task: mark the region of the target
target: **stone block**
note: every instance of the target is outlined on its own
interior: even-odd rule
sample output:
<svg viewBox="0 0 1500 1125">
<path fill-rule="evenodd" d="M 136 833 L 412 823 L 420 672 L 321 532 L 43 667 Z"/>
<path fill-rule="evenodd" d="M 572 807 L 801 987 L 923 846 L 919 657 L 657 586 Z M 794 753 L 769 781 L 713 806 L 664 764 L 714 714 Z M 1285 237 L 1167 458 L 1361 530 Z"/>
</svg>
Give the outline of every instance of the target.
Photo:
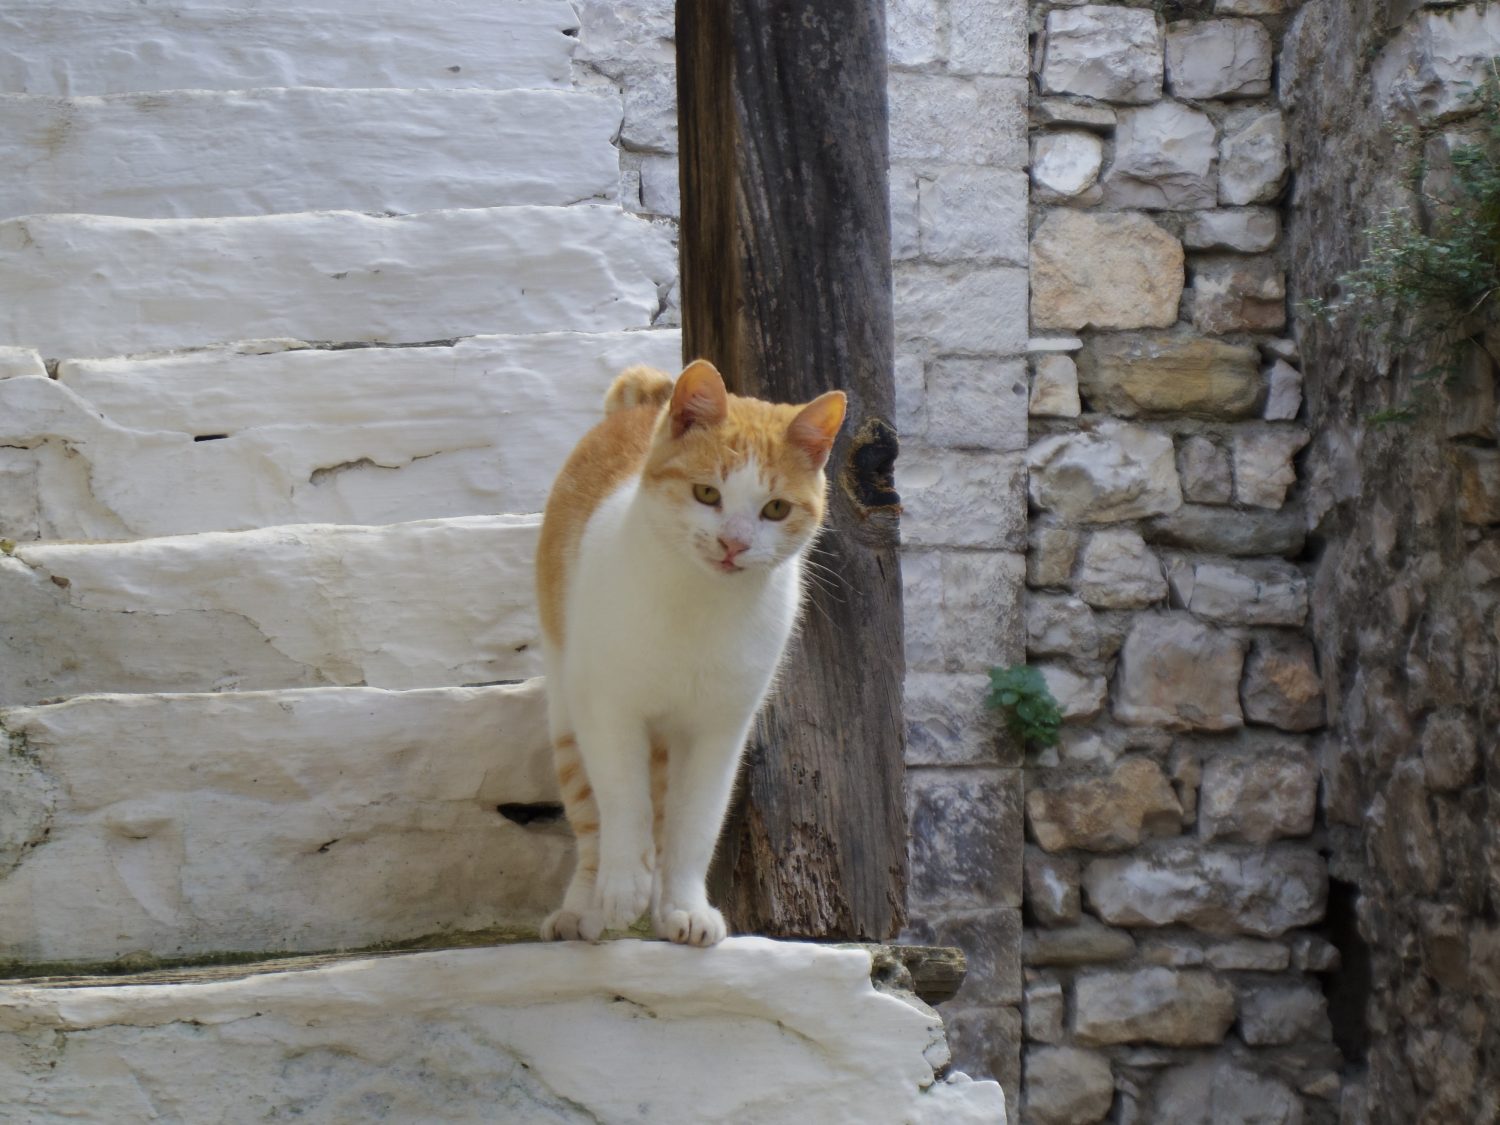
<svg viewBox="0 0 1500 1125">
<path fill-rule="evenodd" d="M 1368 853 L 1372 862 L 1379 863 L 1396 895 L 1434 895 L 1443 882 L 1445 863 L 1424 780 L 1421 759 L 1410 758 L 1400 762 L 1392 772 L 1384 791 L 1376 794 L 1370 803 L 1365 819 Z"/>
<path fill-rule="evenodd" d="M 1271 202 L 1279 196 L 1286 182 L 1288 167 L 1285 123 L 1279 111 L 1246 110 L 1233 112 L 1226 118 L 1219 150 L 1219 200 L 1224 204 L 1241 205 Z"/>
<path fill-rule="evenodd" d="M 1110 523 L 1172 512 L 1182 505 L 1171 436 L 1134 425 L 1106 420 L 1087 432 L 1048 436 L 1032 446 L 1027 455 L 1031 502 L 1041 509 L 1054 512 L 1062 518 L 1087 523 Z"/>
<path fill-rule="evenodd" d="M 641 61 L 630 61 L 616 70 L 623 95 L 623 117 L 619 133 L 619 146 L 629 151 L 653 153 L 676 153 L 678 149 L 678 132 L 675 66 L 657 57 Z"/>
<path fill-rule="evenodd" d="M 1428 787 L 1438 792 L 1451 792 L 1463 789 L 1473 777 L 1479 762 L 1477 741 L 1471 720 L 1460 714 L 1434 714 L 1428 718 L 1422 729 L 1420 745 L 1425 779 Z"/>
<path fill-rule="evenodd" d="M 1003 733 L 996 713 L 985 706 L 991 683 L 987 675 L 938 673 L 911 671 L 906 675 L 903 712 L 907 725 L 906 765 L 910 766 L 995 765 L 1015 757 L 1019 748 L 1010 746 L 1010 738 Z"/>
<path fill-rule="evenodd" d="M 940 353 L 972 353 L 1016 356 L 1026 351 L 1026 327 L 1027 275 L 1024 269 L 1012 267 L 959 268 L 905 262 L 896 266 L 894 278 L 894 303 L 897 339 L 903 341 L 926 340 Z"/>
<path fill-rule="evenodd" d="M 907 550 L 902 555 L 903 588 L 907 607 L 906 632 L 908 666 L 917 672 L 984 673 L 992 666 L 1020 663 L 1024 658 L 1020 597 L 1024 562 L 1019 555 L 1007 552 L 932 552 Z"/>
<path fill-rule="evenodd" d="M 1263 24 L 1253 20 L 1229 20 L 1185 21 L 1169 25 L 1166 38 L 1166 81 L 1171 92 L 1179 98 L 1196 99 L 1263 97 L 1269 93 L 1274 54 L 1269 33 Z"/>
<path fill-rule="evenodd" d="M 963 951 L 968 971 L 958 992 L 947 1004 L 953 1007 L 1019 1005 L 1022 1001 L 1021 966 L 1017 953 L 1021 944 L 1021 916 L 1019 908 L 1009 907 L 951 913 L 941 911 L 931 912 L 925 918 L 913 920 L 903 940 L 920 944 L 956 947 Z"/>
<path fill-rule="evenodd" d="M 1080 722 L 1092 719 L 1103 711 L 1107 700 L 1108 684 L 1102 675 L 1081 674 L 1061 664 L 1043 664 L 1038 666 L 1065 722 Z"/>
<path fill-rule="evenodd" d="M 1076 1047 L 1028 1047 L 1024 1055 L 1023 1121 L 1037 1125 L 1092 1125 L 1103 1120 L 1109 1112 L 1114 1099 L 1114 1083 L 1109 1059 L 1101 1054 Z"/>
<path fill-rule="evenodd" d="M 1301 555 L 1306 536 L 1303 514 L 1295 510 L 1243 510 L 1188 504 L 1171 513 L 1151 519 L 1142 528 L 1143 537 L 1150 543 L 1239 557 L 1272 555 L 1292 558 Z"/>
<path fill-rule="evenodd" d="M 1240 997 L 1240 1035 L 1248 1046 L 1269 1046 L 1290 1044 L 1305 1041 L 1329 1041 L 1332 1037 L 1326 999 L 1319 986 L 1306 984 L 1278 984 L 1256 986 L 1244 990 Z"/>
<path fill-rule="evenodd" d="M 1249 939 L 1235 939 L 1211 944 L 1204 951 L 1207 964 L 1212 968 L 1224 971 L 1283 972 L 1290 966 L 1291 955 L 1286 945 L 1278 942 Z"/>
<path fill-rule="evenodd" d="M 1232 498 L 1232 477 L 1228 454 L 1211 440 L 1198 434 L 1184 440 L 1178 451 L 1178 471 L 1184 498 L 1188 502 L 1213 504 L 1227 504 Z"/>
<path fill-rule="evenodd" d="M 1084 543 L 1073 586 L 1084 602 L 1101 609 L 1119 609 L 1142 608 L 1162 601 L 1167 595 L 1167 584 L 1160 561 L 1135 531 L 1123 529 L 1109 529 L 1093 532 Z"/>
<path fill-rule="evenodd" d="M 904 448 L 896 469 L 896 484 L 903 501 L 902 544 L 914 547 L 963 547 L 1019 550 L 1024 541 L 1026 508 L 1022 494 L 1025 465 L 1022 455 L 910 446 Z"/>
<path fill-rule="evenodd" d="M 1120 653 L 1113 713 L 1117 720 L 1130 725 L 1158 725 L 1173 729 L 1227 730 L 1242 725 L 1238 691 L 1245 650 L 1245 641 L 1179 614 L 1143 615 L 1133 623 Z"/>
<path fill-rule="evenodd" d="M 1500 452 L 1487 448 L 1460 446 L 1454 450 L 1458 465 L 1458 509 L 1462 522 L 1473 525 L 1487 525 L 1500 523 Z"/>
<path fill-rule="evenodd" d="M 1206 256 L 1193 262 L 1192 300 L 1193 325 L 1198 331 L 1211 334 L 1239 332 L 1273 332 L 1281 330 L 1286 321 L 1284 272 L 1273 259 L 1260 257 L 1236 258 Z"/>
<path fill-rule="evenodd" d="M 1204 113 L 1169 100 L 1145 107 L 1120 110 L 1116 134 L 1114 159 L 1105 180 L 1105 198 L 1111 206 L 1175 210 L 1187 210 L 1214 206 L 1221 194 L 1215 175 L 1217 133 L 1212 120 Z"/>
<path fill-rule="evenodd" d="M 1310 751 L 1294 744 L 1241 754 L 1212 756 L 1205 765 L 1199 800 L 1199 826 L 1202 839 L 1265 844 L 1280 838 L 1308 835 L 1313 829 L 1319 778 L 1318 767 Z"/>
<path fill-rule="evenodd" d="M 1287 1085 L 1278 1079 L 1246 1069 L 1224 1055 L 1208 1057 L 1167 1071 L 1156 1089 L 1151 1119 L 1152 1125 L 1228 1125 L 1232 1122 L 1255 1122 L 1259 1125 L 1302 1125 L 1305 1118 L 1302 1102 Z M 1232 0 L 1240 6 L 1275 4 L 1278 8 L 1282 0 Z M 1226 0 L 1220 0 L 1220 10 L 1224 9 Z"/>
<path fill-rule="evenodd" d="M 1261 508 L 1280 508 L 1284 502 L 1287 490 L 1296 482 L 1296 470 L 1293 459 L 1309 441 L 1310 433 L 1300 428 L 1272 427 L 1262 430 L 1243 429 L 1235 433 L 1231 446 L 1235 480 L 1236 498 L 1242 503 Z"/>
<path fill-rule="evenodd" d="M 886 0 L 886 35 L 889 60 L 893 67 L 920 69 L 939 61 L 942 54 L 939 0 Z"/>
<path fill-rule="evenodd" d="M 1183 243 L 1190 250 L 1226 250 L 1244 253 L 1258 253 L 1272 249 L 1278 241 L 1280 233 L 1280 217 L 1276 209 L 1267 207 L 1222 208 L 1197 212 L 1187 217 L 1184 224 Z"/>
<path fill-rule="evenodd" d="M 1092 5 L 1070 9 L 1054 9 L 1047 16 L 1045 50 L 1040 76 L 1043 93 L 1081 95 L 1106 101 L 1130 103 L 1151 103 L 1162 95 L 1164 42 L 1154 14 L 1150 10 Z"/>
<path fill-rule="evenodd" d="M 1322 682 L 1318 674 L 1313 647 L 1305 638 L 1277 636 L 1258 637 L 1246 665 L 1246 675 L 1240 691 L 1247 721 L 1271 725 L 1286 731 L 1310 731 L 1324 724 L 1324 704 Z"/>
<path fill-rule="evenodd" d="M 371 527 L 312 525 L 105 543 L 21 544 L 0 559 L 0 617 L 15 627 L 0 661 L 0 699 L 12 704 L 94 692 L 208 692 L 333 685 L 409 688 L 493 682 L 532 675 L 540 668 L 539 633 L 531 581 L 538 517 L 482 516 Z"/>
<path fill-rule="evenodd" d="M 679 218 L 681 213 L 680 186 L 678 161 L 675 155 L 648 155 L 641 158 L 641 204 L 644 211 L 651 214 Z"/>
<path fill-rule="evenodd" d="M 1034 587 L 1061 587 L 1069 584 L 1082 535 L 1074 529 L 1039 526 L 1032 526 L 1028 535 L 1027 584 Z"/>
<path fill-rule="evenodd" d="M 1075 127 L 1101 133 L 1111 133 L 1117 124 L 1117 111 L 1114 107 L 1089 101 L 1079 101 L 1064 97 L 1041 97 L 1035 101 L 1032 107 L 1032 124 L 1042 126 Z"/>
<path fill-rule="evenodd" d="M 1027 15 L 1024 5 L 1017 3 L 994 3 L 989 0 L 949 0 L 947 7 L 949 37 L 948 66 L 950 72 L 1029 78 L 1029 63 L 1027 55 Z"/>
<path fill-rule="evenodd" d="M 1183 925 L 1208 933 L 1277 937 L 1292 928 L 1314 924 L 1323 917 L 1327 885 L 1326 861 L 1313 849 L 1302 845 L 1275 845 L 1248 850 L 1183 842 L 1160 845 L 1149 854 L 1091 860 L 1083 874 L 1083 887 L 1088 905 L 1109 923 L 1133 927 Z"/>
<path fill-rule="evenodd" d="M 1215 419 L 1240 419 L 1255 414 L 1263 393 L 1258 352 L 1254 348 L 1198 337 L 1161 334 L 1115 334 L 1093 337 L 1078 356 L 1080 388 L 1093 411 L 1121 416 L 1186 414 Z"/>
<path fill-rule="evenodd" d="M 522 5 L 463 4 L 447 9 L 439 22 L 423 9 L 384 4 L 375 20 L 367 8 L 337 0 L 235 8 L 210 0 L 185 0 L 170 9 L 118 5 L 109 0 L 81 0 L 63 7 L 48 0 L 12 0 L 0 29 L 0 93 L 71 97 L 165 90 L 241 91 L 269 87 L 339 87 L 364 90 L 569 88 L 572 56 L 577 45 L 578 15 L 566 0 L 540 0 Z M 53 65 L 56 45 L 68 43 L 66 65 Z"/>
<path fill-rule="evenodd" d="M 279 88 L 228 92 L 189 90 L 75 99 L 0 94 L 0 163 L 26 163 L 27 174 L 0 183 L 0 219 L 53 211 L 163 218 L 328 210 L 400 213 L 519 204 L 561 205 L 613 196 L 620 171 L 612 139 L 620 123 L 620 99 L 612 92 L 545 90 L 346 90 Z M 420 150 L 420 161 L 405 158 Z"/>
<path fill-rule="evenodd" d="M 1481 81 L 1492 58 L 1500 51 L 1500 12 L 1483 6 L 1417 11 L 1399 29 L 1373 62 L 1371 80 L 1388 110 L 1434 122 L 1452 118 L 1471 109 L 1472 86 Z"/>
<path fill-rule="evenodd" d="M 952 910 L 985 909 L 1000 906 L 1020 908 L 1022 896 L 1022 820 L 1020 780 L 1016 770 L 996 769 L 977 770 L 917 769 L 908 773 L 908 804 L 911 842 L 911 895 L 914 908 L 927 913 L 937 908 Z"/>
<path fill-rule="evenodd" d="M 370 688 L 166 695 L 89 695 L 60 704 L 0 711 L 0 734 L 22 741 L 33 776 L 27 787 L 7 786 L 11 814 L 30 820 L 35 844 L 0 861 L 0 961 L 104 962 L 140 952 L 164 958 L 233 951 L 268 953 L 356 947 L 450 931 L 535 925 L 559 900 L 572 863 L 570 838 L 562 825 L 524 827 L 497 813 L 497 806 L 558 801 L 542 681 L 522 685 L 394 692 Z"/>
<path fill-rule="evenodd" d="M 1004 1095 L 996 1083 L 937 1077 L 951 1058 L 940 1018 L 932 1009 L 875 991 L 868 951 L 736 937 L 690 960 L 669 943 L 626 940 L 599 943 L 518 944 L 337 961 L 288 971 L 237 971 L 229 978 L 123 987 L 114 982 L 64 990 L 9 984 L 0 994 L 8 1019 L 0 1037 L 0 1085 L 40 1115 L 99 1123 L 149 1119 L 161 1105 L 189 1105 L 198 1120 L 230 1121 L 253 1105 L 267 1116 L 331 1121 L 432 1120 L 435 1105 L 445 1121 L 621 1121 L 638 1118 L 726 1125 L 754 1120 L 877 1121 L 888 1117 L 921 1125 L 1004 1121 Z M 779 1095 L 796 1110 L 766 1109 L 764 1074 L 776 1074 Z M 581 1052 L 578 1045 L 602 1030 L 610 1047 Z M 56 1055 L 54 1067 L 34 1044 L 43 1033 Z M 683 1072 L 670 1084 L 655 1075 L 663 1065 Z"/>
<path fill-rule="evenodd" d="M 1031 416 L 1077 418 L 1081 412 L 1077 368 L 1072 356 L 1065 354 L 1044 354 L 1034 358 L 1030 391 L 1029 412 Z"/>
<path fill-rule="evenodd" d="M 1146 757 L 1130 757 L 1118 762 L 1108 776 L 1049 779 L 1032 785 L 1026 795 L 1026 810 L 1031 833 L 1044 850 L 1054 852 L 1076 849 L 1109 853 L 1132 848 L 1146 837 L 1178 835 L 1181 828 L 1181 807 L 1170 783 L 1155 762 Z"/>
<path fill-rule="evenodd" d="M 911 169 L 892 166 L 889 175 L 889 188 L 891 204 L 891 230 L 892 257 L 894 261 L 905 261 L 918 257 L 921 253 L 918 209 L 920 186 L 918 177 Z"/>
<path fill-rule="evenodd" d="M 1027 80 L 1021 77 L 973 77 L 892 72 L 889 77 L 890 157 L 895 162 L 929 166 L 933 164 L 985 165 L 1021 171 L 1027 158 L 1026 120 Z"/>
<path fill-rule="evenodd" d="M 936 446 L 992 450 L 1010 453 L 1024 451 L 1027 442 L 1028 388 L 1024 363 L 1021 359 L 969 358 L 948 356 L 932 361 L 926 375 L 926 440 Z"/>
<path fill-rule="evenodd" d="M 1221 624 L 1300 626 L 1305 622 L 1308 610 L 1308 581 L 1295 566 L 1274 560 L 1256 560 L 1233 564 L 1201 563 L 1193 567 L 1190 589 L 1185 584 L 1186 606 L 1198 617 Z"/>
<path fill-rule="evenodd" d="M 1182 291 L 1183 252 L 1180 241 L 1138 212 L 1093 213 L 1067 209 L 1051 210 L 1033 236 L 1031 250 L 1032 320 L 1040 329 L 1122 329 L 1170 326 L 1176 322 Z"/>
<path fill-rule="evenodd" d="M 1302 374 L 1285 361 L 1278 358 L 1272 363 L 1268 376 L 1269 392 L 1262 417 L 1269 421 L 1290 421 L 1295 419 L 1300 412 L 1302 401 Z"/>
<path fill-rule="evenodd" d="M 1210 973 L 1153 967 L 1132 971 L 1083 973 L 1075 983 L 1074 1034 L 1078 1042 L 1089 1045 L 1147 1042 L 1170 1046 L 1214 1046 L 1222 1040 L 1235 1016 L 1235 996 L 1233 990 Z"/>
<path fill-rule="evenodd" d="M 1103 144 L 1098 136 L 1087 131 L 1071 130 L 1037 134 L 1032 141 L 1030 174 L 1032 184 L 1041 199 L 1071 200 L 1082 197 L 1096 186 L 1103 159 Z"/>
<path fill-rule="evenodd" d="M 676 254 L 670 231 L 608 207 L 576 206 L 450 210 L 391 218 L 339 211 L 220 219 L 131 219 L 84 215 L 35 215 L 0 223 L 0 341 L 31 346 L 52 357 L 106 356 L 193 347 L 249 338 L 412 343 L 487 333 L 618 330 L 649 327 L 660 306 L 659 288 L 676 276 Z M 159 315 L 142 315 L 142 309 L 170 310 Z"/>
<path fill-rule="evenodd" d="M 1039 924 L 1050 927 L 1067 925 L 1078 922 L 1080 913 L 1079 870 L 1076 861 L 1062 857 L 1051 856 L 1033 846 L 1028 846 L 1025 853 L 1024 870 L 1024 884 L 1025 904 L 1033 919 Z"/>
<path fill-rule="evenodd" d="M 945 168 L 920 181 L 919 223 L 922 252 L 929 260 L 940 262 L 999 259 L 1009 264 L 1025 266 L 1027 255 L 1026 173 L 1002 168 L 959 166 Z"/>
<path fill-rule="evenodd" d="M 1023 1006 L 1025 1039 L 1033 1043 L 1059 1044 L 1064 1040 L 1063 1023 L 1065 1004 L 1062 986 L 1055 978 L 1041 978 L 1025 985 Z"/>
<path fill-rule="evenodd" d="M 1116 962 L 1129 959 L 1136 951 L 1135 943 L 1129 932 L 1104 926 L 1092 917 L 1084 915 L 1077 924 L 1068 927 L 1029 930 L 1025 933 L 1023 956 L 1027 965 L 1075 966 Z"/>
<path fill-rule="evenodd" d="M 1028 656 L 1070 656 L 1081 659 L 1092 659 L 1098 655 L 1099 642 L 1098 625 L 1088 604 L 1079 598 L 1067 595 L 1032 594 L 1027 598 L 1025 611 Z"/>
</svg>

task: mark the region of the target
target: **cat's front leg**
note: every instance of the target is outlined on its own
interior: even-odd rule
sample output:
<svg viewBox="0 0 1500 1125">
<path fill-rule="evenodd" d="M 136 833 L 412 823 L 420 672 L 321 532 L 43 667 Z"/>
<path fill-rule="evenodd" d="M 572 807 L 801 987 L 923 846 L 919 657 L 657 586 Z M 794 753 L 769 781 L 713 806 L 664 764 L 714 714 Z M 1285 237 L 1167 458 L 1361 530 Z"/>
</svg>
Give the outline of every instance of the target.
<svg viewBox="0 0 1500 1125">
<path fill-rule="evenodd" d="M 599 867 L 594 888 L 592 908 L 581 917 L 578 934 L 586 940 L 596 940 L 607 929 L 626 929 L 649 908 L 654 864 L 649 776 L 649 740 L 643 723 L 617 717 L 612 719 L 594 713 L 575 725 L 578 744 L 592 786 L 599 813 Z"/>
<path fill-rule="evenodd" d="M 662 846 L 653 906 L 653 924 L 656 935 L 676 943 L 706 946 L 717 944 L 728 934 L 722 914 L 708 902 L 706 887 L 708 870 L 733 789 L 738 762 L 749 730 L 748 724 L 702 734 L 670 746 Z"/>
</svg>

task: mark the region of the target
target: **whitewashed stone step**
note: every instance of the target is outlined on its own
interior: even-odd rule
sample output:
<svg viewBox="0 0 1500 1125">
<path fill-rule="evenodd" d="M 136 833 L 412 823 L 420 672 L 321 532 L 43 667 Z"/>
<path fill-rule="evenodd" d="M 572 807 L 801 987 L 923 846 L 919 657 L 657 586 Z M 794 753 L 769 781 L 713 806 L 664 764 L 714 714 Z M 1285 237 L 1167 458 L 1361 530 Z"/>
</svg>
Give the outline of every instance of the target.
<svg viewBox="0 0 1500 1125">
<path fill-rule="evenodd" d="M 500 804 L 556 801 L 541 680 L 515 686 L 394 692 L 365 688 L 187 695 L 95 695 L 52 706 L 0 711 L 0 963 L 103 962 L 141 951 L 164 958 L 223 951 L 308 951 L 359 947 L 447 931 L 533 925 L 560 900 L 571 857 L 571 838 L 563 824 L 525 828 L 497 812 Z"/>
<path fill-rule="evenodd" d="M 619 180 L 618 153 L 612 142 L 623 113 L 615 91 L 431 91 L 294 88 L 220 92 L 192 90 L 65 99 L 44 96 L 0 95 L 0 166 L 25 169 L 25 174 L 0 178 L 0 218 L 47 212 L 73 212 L 156 218 L 236 216 L 337 209 L 397 213 L 521 204 L 561 205 L 615 196 Z"/>
<path fill-rule="evenodd" d="M 94 544 L 15 543 L 0 563 L 0 705 L 98 692 L 193 692 L 340 685 L 404 688 L 474 684 L 523 678 L 539 670 L 538 631 L 532 589 L 533 559 L 539 516 L 484 516 L 373 527 L 310 525 Z"/>
<path fill-rule="evenodd" d="M 617 330 L 651 325 L 676 268 L 671 231 L 610 207 L 584 205 L 450 210 L 387 218 L 342 211 L 214 219 L 145 219 L 47 214 L 0 222 L 0 345 L 33 347 L 49 358 L 119 355 L 273 336 L 325 341 L 424 342 L 478 334 Z"/>
<path fill-rule="evenodd" d="M 277 0 L 235 5 L 224 0 L 174 0 L 169 4 L 121 3 L 117 0 L 8 0 L 0 9 L 0 91 L 67 96 L 173 89 L 229 90 L 278 85 L 421 88 L 568 86 L 578 20 L 571 5 L 562 0 L 497 3 L 480 0 L 417 5 L 407 0 Z"/>
<path fill-rule="evenodd" d="M 370 524 L 500 511 L 539 511 L 561 463 L 581 435 L 602 417 L 602 394 L 620 369 L 639 362 L 673 371 L 680 365 L 681 334 L 676 330 L 470 338 L 449 347 L 311 349 L 283 340 L 134 359 L 64 361 L 55 381 L 46 379 L 39 357 L 14 361 L 17 372 L 33 377 L 4 379 L 0 356 L 0 447 L 0 496 L 0 538 L 125 538 L 311 522 Z"/>
<path fill-rule="evenodd" d="M 1005 1125 L 1005 1105 L 999 1084 L 937 1075 L 950 1056 L 940 1018 L 928 1007 L 873 989 L 868 951 L 734 937 L 709 951 L 638 941 L 506 946 L 337 961 L 315 968 L 226 971 L 193 983 L 28 986 L 23 981 L 0 987 L 0 1104 L 25 1107 L 29 1125 L 71 1122 L 124 1125 L 172 1119 L 233 1122 L 292 1118 L 313 1124 L 442 1121 L 451 1125 L 683 1122 L 710 1125 Z"/>
</svg>

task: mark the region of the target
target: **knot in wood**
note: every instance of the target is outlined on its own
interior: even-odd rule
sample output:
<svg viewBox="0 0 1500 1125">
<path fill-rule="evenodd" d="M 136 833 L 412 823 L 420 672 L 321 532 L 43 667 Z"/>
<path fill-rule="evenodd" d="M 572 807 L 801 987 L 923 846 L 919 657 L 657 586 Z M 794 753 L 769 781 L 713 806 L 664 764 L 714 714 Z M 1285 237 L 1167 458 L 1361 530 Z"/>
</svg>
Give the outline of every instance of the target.
<svg viewBox="0 0 1500 1125">
<path fill-rule="evenodd" d="M 883 419 L 873 417 L 867 419 L 851 441 L 842 475 L 844 489 L 862 514 L 872 514 L 877 510 L 899 511 L 901 501 L 894 484 L 894 467 L 900 449 L 897 431 Z"/>
</svg>

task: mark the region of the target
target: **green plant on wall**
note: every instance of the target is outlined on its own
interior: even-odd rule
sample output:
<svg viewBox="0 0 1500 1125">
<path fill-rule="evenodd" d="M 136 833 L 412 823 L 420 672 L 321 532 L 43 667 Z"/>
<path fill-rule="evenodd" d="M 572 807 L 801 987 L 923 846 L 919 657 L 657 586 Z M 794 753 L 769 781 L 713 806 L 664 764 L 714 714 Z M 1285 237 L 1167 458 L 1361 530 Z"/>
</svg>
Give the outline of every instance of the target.
<svg viewBox="0 0 1500 1125">
<path fill-rule="evenodd" d="M 1057 744 L 1062 717 L 1058 706 L 1039 669 L 1028 665 L 991 668 L 991 690 L 987 700 L 989 706 L 1000 711 L 1012 736 L 1034 746 L 1049 747 Z"/>
<path fill-rule="evenodd" d="M 1479 346 L 1473 339 L 1477 327 L 1493 320 L 1500 283 L 1500 69 L 1493 60 L 1489 77 L 1474 90 L 1474 141 L 1454 148 L 1450 154 L 1451 186 L 1442 197 L 1425 193 L 1423 184 L 1428 168 L 1420 155 L 1429 133 L 1407 127 L 1399 132 L 1397 141 L 1414 154 L 1409 167 L 1410 187 L 1429 203 L 1434 218 L 1425 230 L 1408 210 L 1392 210 L 1365 231 L 1369 249 L 1359 264 L 1337 280 L 1341 296 L 1332 302 L 1311 299 L 1302 303 L 1309 312 L 1327 319 L 1349 314 L 1362 326 L 1374 329 L 1398 351 L 1422 351 L 1435 361 L 1414 376 L 1415 390 L 1408 400 L 1370 417 L 1378 423 L 1413 419 L 1429 397 L 1434 379 L 1457 372 L 1465 348 Z"/>
</svg>

